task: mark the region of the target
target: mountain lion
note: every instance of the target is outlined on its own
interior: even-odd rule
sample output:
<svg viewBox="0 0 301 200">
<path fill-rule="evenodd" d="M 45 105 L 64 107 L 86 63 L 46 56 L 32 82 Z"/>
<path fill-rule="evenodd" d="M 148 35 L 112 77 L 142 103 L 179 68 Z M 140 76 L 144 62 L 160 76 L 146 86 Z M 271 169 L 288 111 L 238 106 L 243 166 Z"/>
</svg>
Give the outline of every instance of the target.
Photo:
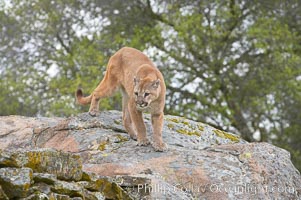
<svg viewBox="0 0 301 200">
<path fill-rule="evenodd" d="M 166 88 L 163 77 L 159 70 L 154 65 L 146 55 L 134 48 L 124 47 L 118 51 L 110 58 L 104 78 L 92 93 L 91 95 L 84 97 L 81 89 L 78 89 L 76 93 L 77 102 L 83 105 L 91 103 L 90 106 L 89 112 L 91 116 L 95 116 L 98 112 L 99 108 L 99 100 L 102 98 L 111 96 L 119 87 L 121 89 L 123 96 L 122 100 L 123 114 L 123 124 L 126 130 L 132 139 L 137 139 L 139 146 L 144 146 L 150 143 L 146 135 L 146 127 L 143 120 L 142 111 L 149 111 L 151 114 L 151 119 L 153 131 L 153 148 L 157 151 L 163 151 L 167 150 L 167 146 L 162 139 L 162 131 L 164 114 L 163 111 L 165 103 L 165 96 Z"/>
</svg>

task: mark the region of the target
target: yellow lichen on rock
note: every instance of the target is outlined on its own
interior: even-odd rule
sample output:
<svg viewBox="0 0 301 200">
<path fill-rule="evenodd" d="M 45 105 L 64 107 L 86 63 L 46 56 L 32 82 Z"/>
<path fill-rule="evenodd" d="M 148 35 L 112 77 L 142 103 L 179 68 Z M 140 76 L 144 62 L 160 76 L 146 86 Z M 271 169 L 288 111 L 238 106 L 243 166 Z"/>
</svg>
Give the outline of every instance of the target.
<svg viewBox="0 0 301 200">
<path fill-rule="evenodd" d="M 212 131 L 219 137 L 231 140 L 233 142 L 238 142 L 240 141 L 240 137 L 236 135 L 228 133 L 227 132 L 216 129 Z"/>
<path fill-rule="evenodd" d="M 204 131 L 204 126 L 199 123 L 198 126 L 199 131 Z"/>
<path fill-rule="evenodd" d="M 177 118 L 169 118 L 166 120 L 176 123 L 180 123 L 180 120 Z"/>
<path fill-rule="evenodd" d="M 117 134 L 116 136 L 119 140 L 118 143 L 129 141 L 129 138 L 125 137 L 124 138 L 121 134 Z"/>
<path fill-rule="evenodd" d="M 106 149 L 106 145 L 109 143 L 106 141 L 101 141 L 97 149 L 100 151 L 104 151 Z"/>
<path fill-rule="evenodd" d="M 38 172 L 41 172 L 41 168 L 40 170 L 41 164 L 41 152 L 27 152 L 27 156 L 28 160 L 27 164 L 25 166 L 30 168 Z"/>
<path fill-rule="evenodd" d="M 200 126 L 202 125 L 191 124 L 189 120 L 182 117 L 176 117 L 178 118 L 172 117 L 174 118 L 166 117 L 165 120 L 169 122 L 167 125 L 167 126 L 170 130 L 174 130 L 179 133 L 184 135 L 193 136 L 200 136 L 202 131 L 204 130 L 204 127 Z"/>
<path fill-rule="evenodd" d="M 200 136 L 201 135 L 198 131 L 194 130 L 188 131 L 190 130 L 183 129 L 180 129 L 176 130 L 178 133 L 191 136 L 193 135 Z"/>
<path fill-rule="evenodd" d="M 168 128 L 172 130 L 174 127 L 174 125 L 169 123 L 167 126 L 168 126 Z"/>
</svg>

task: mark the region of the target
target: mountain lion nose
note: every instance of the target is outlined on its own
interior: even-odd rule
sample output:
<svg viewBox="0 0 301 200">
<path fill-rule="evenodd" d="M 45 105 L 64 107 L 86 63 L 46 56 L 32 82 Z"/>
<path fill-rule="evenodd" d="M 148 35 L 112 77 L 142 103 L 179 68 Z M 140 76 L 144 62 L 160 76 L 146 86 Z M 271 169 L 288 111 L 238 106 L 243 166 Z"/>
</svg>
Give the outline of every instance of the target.
<svg viewBox="0 0 301 200">
<path fill-rule="evenodd" d="M 141 101 L 137 101 L 136 104 L 141 107 L 145 107 L 149 104 L 147 102 Z"/>
</svg>

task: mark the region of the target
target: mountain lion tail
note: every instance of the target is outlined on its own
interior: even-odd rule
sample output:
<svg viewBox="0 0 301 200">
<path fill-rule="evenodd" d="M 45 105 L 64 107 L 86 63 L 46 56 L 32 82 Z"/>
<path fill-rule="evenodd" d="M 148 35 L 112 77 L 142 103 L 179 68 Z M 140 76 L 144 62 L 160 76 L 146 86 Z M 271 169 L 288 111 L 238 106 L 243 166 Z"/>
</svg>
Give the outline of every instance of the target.
<svg viewBox="0 0 301 200">
<path fill-rule="evenodd" d="M 84 105 L 91 103 L 92 98 L 92 94 L 86 97 L 83 96 L 83 92 L 82 89 L 77 89 L 76 94 L 76 98 L 78 103 Z"/>
</svg>

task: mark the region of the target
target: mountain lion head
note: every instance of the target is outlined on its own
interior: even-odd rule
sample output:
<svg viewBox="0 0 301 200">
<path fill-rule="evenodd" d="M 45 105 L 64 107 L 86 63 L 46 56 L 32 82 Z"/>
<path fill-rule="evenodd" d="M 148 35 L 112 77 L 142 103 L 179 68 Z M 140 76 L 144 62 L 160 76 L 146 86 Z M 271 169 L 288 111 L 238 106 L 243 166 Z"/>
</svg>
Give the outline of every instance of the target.
<svg viewBox="0 0 301 200">
<path fill-rule="evenodd" d="M 154 80 L 147 78 L 142 79 L 134 77 L 134 93 L 136 106 L 138 110 L 143 110 L 148 108 L 152 101 L 156 100 L 158 97 L 160 93 L 160 79 Z"/>
</svg>

